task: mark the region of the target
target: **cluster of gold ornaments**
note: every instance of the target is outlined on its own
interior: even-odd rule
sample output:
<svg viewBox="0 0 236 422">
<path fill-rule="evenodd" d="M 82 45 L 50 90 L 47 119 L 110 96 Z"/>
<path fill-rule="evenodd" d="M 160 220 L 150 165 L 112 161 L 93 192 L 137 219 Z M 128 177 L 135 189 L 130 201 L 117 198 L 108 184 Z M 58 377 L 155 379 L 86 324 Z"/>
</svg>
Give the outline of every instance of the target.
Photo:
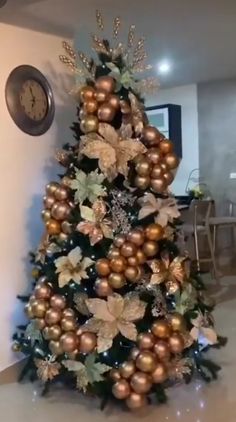
<svg viewBox="0 0 236 422">
<path fill-rule="evenodd" d="M 25 312 L 29 318 L 35 321 L 38 328 L 42 332 L 45 339 L 49 341 L 49 347 L 54 356 L 60 355 L 64 353 L 68 354 L 70 358 L 74 358 L 79 353 L 91 353 L 96 347 L 97 342 L 95 334 L 88 332 L 82 332 L 77 323 L 75 313 L 72 309 L 66 307 L 66 300 L 64 296 L 59 294 L 53 294 L 51 285 L 47 281 L 46 277 L 44 276 L 39 279 L 34 291 L 28 303 L 25 308 Z"/>
<path fill-rule="evenodd" d="M 164 235 L 164 231 L 161 225 L 154 223 L 149 225 L 144 229 L 141 227 L 133 229 L 126 235 L 121 234 L 117 235 L 108 253 L 108 257 L 100 259 L 96 262 L 96 269 L 98 274 L 101 278 L 96 283 L 96 291 L 99 296 L 106 296 L 110 293 L 111 289 L 121 289 L 126 283 L 128 281 L 132 283 L 138 283 L 141 279 L 143 275 L 143 264 L 158 253 L 159 248 L 158 241 L 162 239 Z"/>
<path fill-rule="evenodd" d="M 137 341 L 137 347 L 132 350 L 128 361 L 126 361 L 117 369 L 110 370 L 110 376 L 114 382 L 112 389 L 113 394 L 117 399 L 126 401 L 127 406 L 131 409 L 136 409 L 148 404 L 147 395 L 155 384 L 160 384 L 164 382 L 168 379 L 168 368 L 172 359 L 183 351 L 185 347 L 185 342 L 181 332 L 184 332 L 184 321 L 182 316 L 178 313 L 170 315 L 169 320 L 158 320 L 154 321 L 149 332 L 139 333 Z"/>
</svg>

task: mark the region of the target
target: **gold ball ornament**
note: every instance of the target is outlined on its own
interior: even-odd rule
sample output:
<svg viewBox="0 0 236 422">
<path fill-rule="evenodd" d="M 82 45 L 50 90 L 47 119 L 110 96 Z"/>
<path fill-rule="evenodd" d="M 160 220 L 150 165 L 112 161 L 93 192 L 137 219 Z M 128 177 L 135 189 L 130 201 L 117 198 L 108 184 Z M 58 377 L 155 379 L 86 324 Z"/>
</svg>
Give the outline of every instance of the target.
<svg viewBox="0 0 236 422">
<path fill-rule="evenodd" d="M 49 327 L 48 328 L 46 332 L 46 338 L 50 340 L 54 340 L 55 341 L 60 339 L 62 332 L 61 327 L 58 325 L 54 325 Z"/>
<path fill-rule="evenodd" d="M 128 398 L 131 392 L 129 384 L 125 379 L 120 379 L 122 380 L 118 380 L 112 387 L 112 392 L 114 396 L 118 399 L 122 400 Z"/>
<path fill-rule="evenodd" d="M 151 180 L 149 176 L 141 176 L 137 175 L 135 178 L 134 182 L 136 187 L 143 190 L 147 189 L 150 186 Z"/>
<path fill-rule="evenodd" d="M 131 108 L 128 102 L 124 100 L 120 100 L 120 108 L 122 113 L 125 114 L 130 114 L 131 112 Z"/>
<path fill-rule="evenodd" d="M 136 256 L 132 256 L 127 259 L 128 266 L 132 266 L 136 267 L 140 264 L 139 263 L 137 256 L 135 255 Z"/>
<path fill-rule="evenodd" d="M 77 348 L 78 344 L 78 339 L 77 335 L 73 332 L 68 332 L 64 334 L 63 334 L 60 339 L 60 345 L 62 349 L 65 353 L 70 353 L 74 351 Z"/>
<path fill-rule="evenodd" d="M 158 245 L 155 241 L 149 240 L 145 242 L 143 246 L 143 250 L 144 254 L 148 257 L 152 257 L 156 255 L 158 251 L 159 250 Z"/>
<path fill-rule="evenodd" d="M 173 183 L 174 177 L 174 176 L 172 172 L 171 171 L 167 171 L 163 173 L 163 178 L 165 179 L 166 183 L 168 186 L 171 185 L 172 181 Z"/>
<path fill-rule="evenodd" d="M 147 239 L 152 240 L 158 241 L 162 239 L 164 234 L 164 231 L 162 226 L 156 223 L 151 223 L 145 230 L 145 235 Z"/>
<path fill-rule="evenodd" d="M 136 359 L 140 353 L 140 350 L 136 347 L 135 347 L 131 350 L 129 358 L 135 360 L 136 360 Z"/>
<path fill-rule="evenodd" d="M 66 308 L 66 309 L 62 311 L 62 317 L 75 317 L 75 313 L 73 309 L 69 308 Z"/>
<path fill-rule="evenodd" d="M 123 287 L 126 283 L 125 277 L 124 274 L 120 273 L 111 273 L 108 278 L 109 285 L 114 289 L 119 289 Z"/>
<path fill-rule="evenodd" d="M 63 220 L 67 218 L 71 210 L 70 206 L 65 202 L 56 202 L 53 206 L 51 210 L 52 217 L 56 219 L 57 220 Z"/>
<path fill-rule="evenodd" d="M 35 295 L 31 295 L 29 299 L 29 302 L 32 306 L 32 304 L 35 300 L 36 299 Z"/>
<path fill-rule="evenodd" d="M 154 371 L 153 371 L 151 375 L 152 375 L 152 381 L 155 383 L 162 383 L 167 379 L 168 375 L 166 367 L 163 363 L 159 362 L 159 364 L 158 362 Z"/>
<path fill-rule="evenodd" d="M 61 310 L 64 310 L 66 306 L 66 300 L 64 296 L 57 294 L 55 294 L 51 297 L 50 302 L 50 306 L 53 308 Z"/>
<path fill-rule="evenodd" d="M 173 144 L 170 140 L 166 139 L 164 139 L 160 142 L 159 147 L 160 151 L 165 155 L 169 153 L 172 153 L 174 149 L 174 145 Z"/>
<path fill-rule="evenodd" d="M 168 321 L 164 320 L 156 320 L 152 325 L 151 329 L 153 334 L 157 337 L 161 339 L 166 339 L 170 337 L 171 331 Z"/>
<path fill-rule="evenodd" d="M 51 219 L 47 221 L 46 224 L 47 233 L 50 235 L 56 235 L 60 234 L 61 230 L 61 226 L 58 220 Z"/>
<path fill-rule="evenodd" d="M 80 100 L 83 102 L 93 99 L 94 99 L 95 95 L 95 89 L 91 86 L 85 86 L 81 88 L 80 93 Z"/>
<path fill-rule="evenodd" d="M 41 299 L 35 299 L 31 304 L 32 310 L 34 317 L 39 318 L 43 318 L 48 308 L 48 303 L 45 301 Z"/>
<path fill-rule="evenodd" d="M 51 350 L 52 354 L 57 356 L 63 354 L 63 350 L 59 341 L 57 341 L 51 340 L 49 343 L 49 349 Z"/>
<path fill-rule="evenodd" d="M 52 196 L 44 196 L 43 199 L 44 207 L 47 209 L 51 209 L 55 202 L 56 201 L 54 197 Z"/>
<path fill-rule="evenodd" d="M 116 110 L 118 110 L 120 107 L 120 98 L 116 95 L 112 94 L 114 95 L 110 95 L 108 98 L 107 102 Z"/>
<path fill-rule="evenodd" d="M 163 175 L 163 170 L 160 164 L 155 164 L 153 167 L 150 175 L 152 179 L 157 179 L 162 177 Z"/>
<path fill-rule="evenodd" d="M 90 353 L 96 348 L 97 342 L 97 338 L 95 334 L 90 332 L 85 332 L 81 334 L 79 338 L 79 352 L 82 353 Z"/>
<path fill-rule="evenodd" d="M 99 275 L 104 277 L 109 275 L 111 271 L 110 268 L 110 264 L 109 260 L 105 258 L 102 258 L 97 261 L 95 266 L 96 268 L 96 270 Z"/>
<path fill-rule="evenodd" d="M 170 315 L 168 319 L 169 319 L 170 324 L 173 331 L 177 332 L 179 331 L 183 331 L 185 327 L 185 321 L 182 315 L 178 313 L 174 313 Z"/>
<path fill-rule="evenodd" d="M 166 182 L 164 178 L 162 177 L 157 177 L 159 178 L 151 179 L 151 186 L 152 190 L 156 193 L 163 193 L 166 189 Z"/>
<path fill-rule="evenodd" d="M 143 350 L 145 351 L 141 351 L 136 360 L 136 364 L 137 368 L 144 372 L 153 372 L 155 368 L 157 363 L 157 359 L 155 355 L 151 352 L 147 350 Z"/>
<path fill-rule="evenodd" d="M 169 360 L 170 356 L 170 350 L 169 346 L 166 342 L 162 340 L 158 340 L 155 344 L 153 349 L 159 360 Z"/>
<path fill-rule="evenodd" d="M 54 195 L 57 200 L 60 201 L 65 201 L 68 197 L 68 191 L 66 187 L 64 186 L 59 186 L 55 191 Z"/>
<path fill-rule="evenodd" d="M 60 185 L 56 182 L 50 182 L 50 183 L 46 185 L 46 194 L 49 196 L 53 196 L 56 190 L 59 186 Z"/>
<path fill-rule="evenodd" d="M 136 372 L 132 377 L 130 383 L 132 389 L 137 393 L 143 394 L 149 392 L 152 386 L 152 379 L 150 375 L 146 373 L 140 372 Z"/>
<path fill-rule="evenodd" d="M 99 121 L 106 122 L 110 122 L 114 119 L 116 111 L 110 104 L 106 102 L 99 106 L 97 114 L 98 118 Z"/>
<path fill-rule="evenodd" d="M 61 184 L 67 187 L 71 187 L 70 186 L 72 179 L 69 177 L 68 176 L 64 176 L 61 180 Z"/>
<path fill-rule="evenodd" d="M 130 361 L 132 360 L 124 362 L 123 362 L 119 368 L 120 374 L 122 378 L 128 379 L 135 373 L 136 369 L 136 367 L 134 361 Z"/>
<path fill-rule="evenodd" d="M 95 98 L 98 103 L 102 103 L 106 101 L 108 96 L 108 93 L 105 91 L 101 89 L 98 89 L 95 94 Z"/>
<path fill-rule="evenodd" d="M 132 256 L 136 254 L 137 250 L 136 246 L 133 243 L 129 242 L 125 242 L 122 246 L 120 250 L 122 256 L 127 257 L 128 257 Z"/>
<path fill-rule="evenodd" d="M 74 318 L 72 317 L 63 317 L 60 322 L 62 330 L 66 332 L 71 331 L 75 331 L 77 326 L 77 324 Z"/>
<path fill-rule="evenodd" d="M 155 341 L 155 339 L 152 333 L 144 332 L 145 333 L 140 333 L 138 336 L 137 341 L 139 349 L 143 350 L 148 349 L 152 349 L 154 345 Z"/>
<path fill-rule="evenodd" d="M 92 132 L 96 132 L 98 128 L 98 118 L 94 115 L 88 115 L 81 119 L 80 127 L 83 133 L 84 132 L 86 134 Z"/>
<path fill-rule="evenodd" d="M 162 158 L 162 154 L 159 148 L 153 147 L 149 149 L 148 150 L 145 155 L 149 161 L 153 164 L 159 164 L 161 162 Z"/>
<path fill-rule="evenodd" d="M 147 126 L 143 129 L 143 133 L 142 133 L 144 140 L 147 144 L 151 146 L 153 145 L 157 145 L 160 141 L 160 133 L 156 127 L 151 126 Z"/>
<path fill-rule="evenodd" d="M 51 308 L 49 309 L 48 309 L 45 315 L 45 320 L 47 324 L 48 325 L 50 326 L 58 323 L 59 322 L 60 322 L 62 315 L 60 309 L 57 309 Z"/>
<path fill-rule="evenodd" d="M 118 248 L 119 248 L 125 243 L 126 239 L 126 237 L 124 235 L 120 234 L 121 235 L 117 235 L 114 240 L 114 245 Z"/>
<path fill-rule="evenodd" d="M 84 117 L 85 119 L 85 117 L 87 114 L 83 108 L 82 107 L 79 111 L 79 115 L 78 116 L 81 121 Z"/>
<path fill-rule="evenodd" d="M 137 393 L 135 392 L 131 392 L 131 393 L 127 399 L 126 398 L 126 403 L 127 407 L 131 410 L 136 410 L 141 408 L 147 405 L 148 403 L 146 395 Z"/>
<path fill-rule="evenodd" d="M 62 232 L 59 234 L 59 240 L 60 242 L 64 242 L 68 240 L 68 235 Z"/>
<path fill-rule="evenodd" d="M 86 100 L 83 105 L 83 108 L 85 112 L 85 114 L 93 114 L 97 111 L 98 107 L 98 104 L 96 100 L 94 99 L 89 99 L 91 100 Z"/>
<path fill-rule="evenodd" d="M 34 318 L 34 315 L 31 304 L 29 303 L 25 305 L 24 310 L 25 313 L 28 318 L 30 319 Z"/>
<path fill-rule="evenodd" d="M 160 167 L 164 170 L 162 171 L 165 172 L 169 170 L 169 169 L 166 163 L 162 161 L 160 165 L 162 166 Z"/>
<path fill-rule="evenodd" d="M 112 77 L 108 75 L 109 76 L 102 76 L 97 79 L 95 83 L 96 89 L 98 90 L 102 90 L 107 93 L 110 94 L 115 90 L 115 85 L 116 85 L 115 81 Z"/>
<path fill-rule="evenodd" d="M 136 253 L 136 256 L 138 260 L 139 264 L 144 264 L 146 262 L 147 258 L 143 251 L 144 250 L 138 249 Z"/>
<path fill-rule="evenodd" d="M 40 282 L 38 282 L 34 290 L 34 294 L 37 300 L 38 299 L 49 299 L 52 293 L 51 288 L 48 284 Z"/>
<path fill-rule="evenodd" d="M 13 343 L 11 348 L 13 352 L 19 352 L 21 349 L 21 347 L 19 343 L 17 342 L 15 342 Z"/>
<path fill-rule="evenodd" d="M 174 333 L 170 336 L 169 341 L 170 351 L 175 354 L 183 353 L 181 352 L 183 351 L 185 346 L 183 337 L 178 333 Z"/>
<path fill-rule="evenodd" d="M 46 222 L 51 218 L 51 214 L 50 210 L 46 209 L 41 211 L 41 216 L 44 222 Z"/>
<path fill-rule="evenodd" d="M 173 153 L 167 153 L 169 154 L 165 155 L 164 159 L 164 163 L 166 164 L 169 169 L 175 169 L 177 168 L 179 164 L 179 160 L 177 156 Z"/>
<path fill-rule="evenodd" d="M 124 274 L 126 279 L 132 282 L 135 282 L 138 276 L 138 271 L 137 267 L 133 266 L 128 266 L 125 270 Z"/>
<path fill-rule="evenodd" d="M 43 330 L 45 328 L 46 324 L 45 320 L 43 319 L 45 318 L 37 318 L 33 321 L 35 322 L 35 326 L 36 326 L 38 330 Z"/>
<path fill-rule="evenodd" d="M 107 256 L 109 256 L 107 257 L 111 260 L 114 258 L 120 257 L 120 253 L 119 248 L 117 248 L 112 245 L 112 246 L 109 251 Z"/>
<path fill-rule="evenodd" d="M 114 381 L 117 381 L 121 379 L 121 377 L 120 373 L 118 369 L 113 368 L 109 373 L 110 378 Z"/>
<path fill-rule="evenodd" d="M 120 257 L 114 258 L 110 261 L 110 267 L 112 271 L 119 273 L 124 271 L 126 267 L 127 263 L 126 259 L 122 256 L 118 256 Z"/>
<path fill-rule="evenodd" d="M 64 233 L 68 235 L 71 234 L 72 230 L 72 224 L 69 222 L 65 220 L 65 221 L 62 222 L 61 227 L 61 228 L 63 232 Z"/>
<path fill-rule="evenodd" d="M 46 326 L 43 330 L 43 337 L 47 340 L 49 340 L 49 328 L 51 328 Z"/>
<path fill-rule="evenodd" d="M 148 176 L 150 173 L 152 169 L 152 167 L 150 161 L 148 159 L 142 158 L 144 159 L 139 160 L 135 167 L 135 169 L 138 175 L 141 176 Z"/>
<path fill-rule="evenodd" d="M 144 234 L 143 230 L 138 229 L 134 229 L 130 231 L 127 236 L 127 240 L 132 243 L 136 245 L 137 246 L 141 246 L 144 242 Z"/>
<path fill-rule="evenodd" d="M 95 283 L 95 290 L 96 292 L 99 297 L 106 297 L 112 294 L 113 292 L 112 288 L 110 286 L 107 278 L 99 278 L 101 279 L 97 279 Z"/>
</svg>

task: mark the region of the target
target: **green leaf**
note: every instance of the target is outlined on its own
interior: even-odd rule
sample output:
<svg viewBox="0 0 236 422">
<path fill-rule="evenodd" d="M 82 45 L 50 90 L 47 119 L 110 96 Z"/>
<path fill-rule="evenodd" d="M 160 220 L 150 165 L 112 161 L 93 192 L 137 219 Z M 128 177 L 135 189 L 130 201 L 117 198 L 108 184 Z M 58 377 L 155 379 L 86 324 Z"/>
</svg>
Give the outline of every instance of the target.
<svg viewBox="0 0 236 422">
<path fill-rule="evenodd" d="M 102 375 L 107 372 L 111 369 L 111 367 L 101 363 L 100 362 L 96 363 L 95 364 L 96 359 L 96 355 L 92 354 L 91 354 L 87 356 L 85 360 L 85 364 L 87 371 L 87 373 L 90 384 L 92 384 L 95 382 L 99 382 L 104 380 L 104 378 Z"/>
</svg>

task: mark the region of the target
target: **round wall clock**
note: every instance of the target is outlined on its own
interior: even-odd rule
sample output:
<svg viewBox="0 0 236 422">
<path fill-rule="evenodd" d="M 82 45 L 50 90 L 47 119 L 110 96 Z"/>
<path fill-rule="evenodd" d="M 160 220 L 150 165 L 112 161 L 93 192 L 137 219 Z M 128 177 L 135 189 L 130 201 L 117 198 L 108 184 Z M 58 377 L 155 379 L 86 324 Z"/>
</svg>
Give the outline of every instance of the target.
<svg viewBox="0 0 236 422">
<path fill-rule="evenodd" d="M 7 81 L 5 91 L 6 104 L 9 112 L 16 125 L 23 131 L 33 136 L 41 135 L 47 131 L 51 125 L 54 117 L 55 108 L 52 90 L 47 80 L 39 70 L 29 65 L 22 65 L 15 68 L 10 74 Z"/>
</svg>

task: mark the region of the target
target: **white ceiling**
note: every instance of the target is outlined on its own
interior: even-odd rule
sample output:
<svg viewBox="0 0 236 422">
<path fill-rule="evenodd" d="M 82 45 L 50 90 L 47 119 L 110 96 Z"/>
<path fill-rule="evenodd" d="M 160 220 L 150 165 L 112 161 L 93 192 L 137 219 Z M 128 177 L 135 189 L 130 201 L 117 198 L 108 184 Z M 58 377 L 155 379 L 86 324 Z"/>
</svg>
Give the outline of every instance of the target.
<svg viewBox="0 0 236 422">
<path fill-rule="evenodd" d="M 96 31 L 95 20 L 95 9 L 99 8 L 103 13 L 107 28 L 111 29 L 111 18 L 118 14 L 122 17 L 123 27 L 123 33 L 127 30 L 128 24 L 135 23 L 139 34 L 146 36 L 149 61 L 154 65 L 159 61 L 165 58 L 170 59 L 173 64 L 172 72 L 167 76 L 160 78 L 162 86 L 174 86 L 196 82 L 236 77 L 236 0 L 230 0 L 96 0 L 8 0 L 7 4 L 0 10 L 0 21 L 12 24 L 58 35 L 62 37 L 74 37 L 75 31 L 81 49 L 87 48 L 89 33 Z"/>
</svg>

